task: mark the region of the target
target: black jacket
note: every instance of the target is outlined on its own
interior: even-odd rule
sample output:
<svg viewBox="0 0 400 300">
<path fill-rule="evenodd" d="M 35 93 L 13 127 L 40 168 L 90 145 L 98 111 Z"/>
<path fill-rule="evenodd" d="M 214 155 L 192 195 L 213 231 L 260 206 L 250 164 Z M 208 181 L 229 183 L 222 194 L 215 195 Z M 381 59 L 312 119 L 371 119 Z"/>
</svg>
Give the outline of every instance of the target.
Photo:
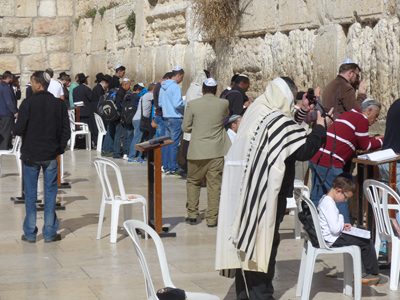
<svg viewBox="0 0 400 300">
<path fill-rule="evenodd" d="M 32 96 L 24 100 L 20 106 L 17 122 L 14 128 L 14 134 L 22 136 L 21 159 L 25 162 L 34 162 L 52 160 L 64 152 L 71 133 L 67 109 L 62 100 L 55 98 L 49 91 L 39 91 Z"/>
<path fill-rule="evenodd" d="M 126 91 L 121 87 L 120 87 L 116 94 L 116 105 L 118 112 L 122 113 L 122 105 L 124 98 L 126 94 Z"/>
<path fill-rule="evenodd" d="M 73 89 L 73 95 L 74 103 L 76 102 L 83 101 L 84 103 L 84 107 L 81 107 L 80 112 L 80 116 L 83 117 L 89 117 L 91 108 L 92 95 L 92 91 L 89 87 L 84 84 L 80 84 L 80 85 Z"/>
<path fill-rule="evenodd" d="M 228 100 L 229 104 L 229 114 L 230 116 L 235 115 L 243 115 L 245 111 L 245 109 L 243 106 L 246 101 L 248 101 L 248 98 L 243 89 L 238 86 L 239 85 L 234 85 L 231 90 L 231 91 L 235 90 L 239 92 L 232 92 L 225 98 Z"/>
<path fill-rule="evenodd" d="M 119 82 L 120 78 L 118 76 L 114 75 L 113 76 L 109 83 L 108 88 L 110 91 L 113 88 L 120 88 L 120 80 Z"/>
<path fill-rule="evenodd" d="M 383 144 L 382 149 L 386 149 L 391 148 L 394 152 L 399 153 L 400 151 L 400 136 L 397 131 L 400 127 L 400 98 L 391 105 L 387 113 L 386 126 Z"/>
<path fill-rule="evenodd" d="M 92 92 L 91 106 L 92 112 L 98 113 L 97 112 L 97 108 L 98 102 L 101 96 L 105 94 L 105 91 L 103 87 L 99 82 L 93 89 Z"/>
</svg>

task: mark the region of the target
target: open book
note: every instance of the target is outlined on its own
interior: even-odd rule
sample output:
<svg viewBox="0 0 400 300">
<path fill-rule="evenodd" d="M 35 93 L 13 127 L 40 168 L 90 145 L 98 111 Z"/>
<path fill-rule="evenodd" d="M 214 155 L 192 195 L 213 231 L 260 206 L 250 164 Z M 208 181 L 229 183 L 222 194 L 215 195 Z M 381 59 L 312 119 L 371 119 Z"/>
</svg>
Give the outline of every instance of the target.
<svg viewBox="0 0 400 300">
<path fill-rule="evenodd" d="M 391 149 L 384 149 L 386 150 L 382 150 L 371 153 L 360 155 L 359 154 L 358 158 L 372 161 L 376 161 L 378 162 L 396 158 L 399 158 L 400 160 L 400 155 L 398 155 Z"/>
<path fill-rule="evenodd" d="M 369 239 L 371 238 L 371 234 L 370 231 L 361 229 L 359 228 L 353 227 L 352 226 L 350 231 L 344 231 L 343 229 L 342 233 L 350 235 L 357 236 L 362 238 Z"/>
</svg>

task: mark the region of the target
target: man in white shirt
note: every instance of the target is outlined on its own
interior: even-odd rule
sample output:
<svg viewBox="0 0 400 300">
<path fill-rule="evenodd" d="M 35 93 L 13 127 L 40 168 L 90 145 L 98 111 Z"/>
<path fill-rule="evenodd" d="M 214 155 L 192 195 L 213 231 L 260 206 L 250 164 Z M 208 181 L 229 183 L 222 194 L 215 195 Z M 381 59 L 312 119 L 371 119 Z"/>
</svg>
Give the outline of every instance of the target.
<svg viewBox="0 0 400 300">
<path fill-rule="evenodd" d="M 232 115 L 229 119 L 229 128 L 227 131 L 227 132 L 232 144 L 233 144 L 234 140 L 235 140 L 240 123 L 242 119 L 242 116 L 238 115 Z"/>
<path fill-rule="evenodd" d="M 319 216 L 319 220 L 323 237 L 327 244 L 332 247 L 339 247 L 355 245 L 360 247 L 361 251 L 361 256 L 363 264 L 363 269 L 362 285 L 374 285 L 381 286 L 387 283 L 387 278 L 379 275 L 379 269 L 376 252 L 372 240 L 352 235 L 345 233 L 351 230 L 351 224 L 345 223 L 343 215 L 339 214 L 339 211 L 336 205 L 337 202 L 345 202 L 351 197 L 352 197 L 356 189 L 355 181 L 352 175 L 348 173 L 342 173 L 333 180 L 332 186 L 329 192 L 320 199 L 318 206 Z"/>
<path fill-rule="evenodd" d="M 53 97 L 59 98 L 64 101 L 64 94 L 63 87 L 62 83 L 54 79 L 53 80 L 54 72 L 51 68 L 47 68 L 45 72 L 49 74 L 51 78 L 50 81 L 47 91 L 53 94 L 55 96 Z"/>
</svg>

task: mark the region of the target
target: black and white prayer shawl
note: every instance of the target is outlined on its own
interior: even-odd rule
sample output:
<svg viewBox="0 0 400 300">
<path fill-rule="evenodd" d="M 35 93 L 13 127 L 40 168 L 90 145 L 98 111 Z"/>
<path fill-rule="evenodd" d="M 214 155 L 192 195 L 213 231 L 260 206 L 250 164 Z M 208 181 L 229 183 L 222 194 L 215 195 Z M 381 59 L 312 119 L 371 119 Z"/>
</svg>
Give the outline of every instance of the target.
<svg viewBox="0 0 400 300">
<path fill-rule="evenodd" d="M 285 171 L 285 160 L 306 142 L 306 131 L 290 117 L 290 105 L 286 104 L 293 102 L 293 95 L 283 80 L 279 78 L 269 84 L 265 93 L 254 101 L 242 119 L 238 134 L 230 150 L 225 158 L 225 162 L 222 185 L 218 225 L 216 262 L 216 269 L 222 271 L 223 275 L 227 275 L 229 269 L 240 269 L 267 273 L 275 226 L 278 194 L 280 190 Z"/>
</svg>

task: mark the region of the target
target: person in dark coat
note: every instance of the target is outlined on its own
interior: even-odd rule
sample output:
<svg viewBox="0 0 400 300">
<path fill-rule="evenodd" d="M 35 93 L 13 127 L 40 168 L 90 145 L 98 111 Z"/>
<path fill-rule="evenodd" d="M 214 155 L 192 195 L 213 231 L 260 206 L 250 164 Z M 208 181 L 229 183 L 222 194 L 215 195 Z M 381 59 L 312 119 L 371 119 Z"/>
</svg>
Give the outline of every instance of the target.
<svg viewBox="0 0 400 300">
<path fill-rule="evenodd" d="M 70 85 L 71 81 L 71 79 L 69 75 L 65 72 L 61 72 L 59 75 L 58 79 L 62 84 L 64 86 L 62 86 L 64 94 L 64 102 L 67 108 L 71 107 L 70 106 L 69 93 L 68 86 Z"/>
<path fill-rule="evenodd" d="M 10 73 L 4 72 L 3 79 L 0 84 L 0 118 L 2 126 L 0 130 L 0 150 L 6 150 L 9 148 L 11 140 L 11 134 L 15 118 L 19 117 L 18 116 L 18 111 L 16 98 L 12 88 L 10 85 L 12 81 L 12 74 Z"/>
<path fill-rule="evenodd" d="M 229 116 L 236 115 L 243 115 L 247 107 L 249 106 L 250 102 L 246 94 L 245 94 L 248 89 L 250 85 L 250 81 L 247 75 L 241 74 L 236 78 L 235 84 L 230 91 L 226 93 L 226 98 L 229 102 Z"/>
<path fill-rule="evenodd" d="M 109 83 L 109 88 L 110 90 L 114 88 L 119 88 L 121 85 L 119 80 L 125 76 L 125 72 L 126 68 L 124 66 L 118 65 L 116 67 L 116 72 L 113 76 L 110 82 Z"/>
<path fill-rule="evenodd" d="M 105 75 L 102 73 L 98 73 L 96 76 L 95 84 L 96 82 L 98 84 L 93 88 L 92 95 L 90 110 L 90 119 L 93 129 L 92 135 L 97 139 L 92 141 L 96 144 L 97 144 L 98 129 L 96 121 L 94 115 L 94 113 L 98 113 L 97 108 L 100 97 L 104 95 L 106 90 L 107 90 L 110 79 L 111 81 L 111 76 L 107 75 Z"/>
</svg>

